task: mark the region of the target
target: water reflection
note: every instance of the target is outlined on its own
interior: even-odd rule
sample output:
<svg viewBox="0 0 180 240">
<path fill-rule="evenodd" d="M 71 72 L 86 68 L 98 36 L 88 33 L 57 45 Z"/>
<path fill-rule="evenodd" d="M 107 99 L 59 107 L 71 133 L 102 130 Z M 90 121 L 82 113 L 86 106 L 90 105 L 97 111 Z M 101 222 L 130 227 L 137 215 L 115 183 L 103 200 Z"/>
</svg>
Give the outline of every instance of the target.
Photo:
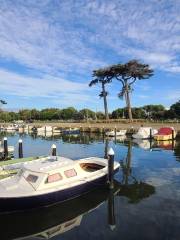
<svg viewBox="0 0 180 240">
<path fill-rule="evenodd" d="M 121 168 L 116 177 L 119 182 L 117 187 L 118 191 L 117 195 L 109 193 L 107 189 L 102 188 L 95 191 L 75 200 L 54 206 L 24 213 L 12 214 L 8 216 L 0 216 L 1 231 L 1 235 L 0 239 L 4 240 L 23 237 L 29 239 L 28 236 L 34 236 L 30 239 L 49 238 L 53 236 L 58 236 L 52 239 L 64 239 L 68 240 L 77 239 L 103 239 L 105 240 L 126 239 L 130 240 L 135 239 L 178 239 L 179 235 L 180 217 L 180 183 L 179 179 L 180 169 L 180 142 L 177 140 L 173 143 L 169 141 L 159 142 L 145 140 L 141 142 L 136 142 L 126 138 L 122 139 L 107 138 L 103 135 L 87 134 L 86 133 L 79 135 L 40 136 L 34 135 L 8 135 L 8 144 L 15 145 L 20 137 L 23 139 L 24 153 L 28 156 L 35 156 L 48 154 L 52 143 L 56 143 L 57 149 L 61 155 L 74 159 L 92 156 L 107 157 L 108 146 L 114 147 L 116 160 L 121 159 Z"/>
<path fill-rule="evenodd" d="M 128 143 L 128 147 L 127 154 L 126 158 L 124 160 L 120 161 L 121 166 L 123 175 L 122 174 L 121 187 L 121 191 L 119 192 L 119 196 L 126 196 L 129 200 L 130 203 L 137 203 L 144 198 L 148 198 L 151 195 L 155 193 L 155 187 L 151 185 L 141 181 L 137 180 L 135 176 L 133 176 L 133 172 L 131 167 L 132 157 L 132 143 L 131 139 Z"/>
<path fill-rule="evenodd" d="M 174 154 L 176 158 L 177 161 L 180 161 L 180 141 L 178 141 L 174 149 Z"/>
<path fill-rule="evenodd" d="M 115 228 L 114 197 L 119 191 L 120 189 L 119 183 L 115 181 L 114 188 L 113 190 L 109 191 L 106 185 L 103 185 L 97 189 L 78 198 L 71 200 L 58 204 L 44 208 L 23 212 L 7 214 L 0 215 L 1 239 L 5 240 L 10 239 L 29 239 L 31 236 L 34 239 L 38 238 L 42 238 L 49 239 L 55 236 L 66 232 L 80 225 L 83 217 L 99 207 L 103 202 L 107 200 L 108 223 L 111 229 Z M 11 229 L 9 232 L 9 228 Z"/>
</svg>

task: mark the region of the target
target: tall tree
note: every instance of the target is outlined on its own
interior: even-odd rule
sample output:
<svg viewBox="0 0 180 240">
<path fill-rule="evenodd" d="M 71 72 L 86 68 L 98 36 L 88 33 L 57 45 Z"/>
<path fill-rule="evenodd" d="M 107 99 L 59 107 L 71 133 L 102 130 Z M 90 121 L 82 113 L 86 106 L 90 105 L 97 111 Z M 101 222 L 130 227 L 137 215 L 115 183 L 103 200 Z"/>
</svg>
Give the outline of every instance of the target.
<svg viewBox="0 0 180 240">
<path fill-rule="evenodd" d="M 118 64 L 111 66 L 110 71 L 112 76 L 122 83 L 122 87 L 118 95 L 121 98 L 125 97 L 126 105 L 128 112 L 129 120 L 131 121 L 133 120 L 132 116 L 131 103 L 130 98 L 130 94 L 132 91 L 133 90 L 132 85 L 138 80 L 140 80 L 147 79 L 153 75 L 153 70 L 151 69 L 150 68 L 148 64 L 143 64 L 136 60 L 132 60 L 124 64 Z"/>
<path fill-rule="evenodd" d="M 112 80 L 112 76 L 111 76 L 108 68 L 106 69 L 102 69 L 94 70 L 93 73 L 93 79 L 89 84 L 90 87 L 99 83 L 100 85 L 101 83 L 102 90 L 100 94 L 99 95 L 100 98 L 103 98 L 104 102 L 104 108 L 106 120 L 110 119 L 109 118 L 108 110 L 107 99 L 108 92 L 106 90 L 105 85 L 111 82 Z"/>
</svg>

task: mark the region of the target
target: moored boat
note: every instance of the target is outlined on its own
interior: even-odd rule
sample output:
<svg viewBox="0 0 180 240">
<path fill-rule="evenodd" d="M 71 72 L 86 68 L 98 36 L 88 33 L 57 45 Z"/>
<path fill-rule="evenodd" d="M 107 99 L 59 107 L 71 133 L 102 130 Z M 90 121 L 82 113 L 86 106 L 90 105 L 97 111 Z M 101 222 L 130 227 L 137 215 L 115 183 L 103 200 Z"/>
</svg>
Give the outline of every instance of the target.
<svg viewBox="0 0 180 240">
<path fill-rule="evenodd" d="M 108 160 L 100 158 L 94 157 L 87 158 L 74 161 L 70 159 L 62 157 L 47 157 L 24 163 L 19 171 L 16 175 L 0 180 L 0 212 L 15 211 L 29 209 L 53 204 L 58 202 L 62 202 L 81 195 L 103 184 L 107 181 L 108 171 Z M 114 162 L 114 171 L 118 170 L 119 166 L 119 162 Z"/>
<path fill-rule="evenodd" d="M 4 130 L 8 132 L 13 132 L 17 130 L 18 130 L 18 126 L 15 124 L 11 124 L 13 125 L 9 125 L 6 127 L 4 127 Z"/>
<path fill-rule="evenodd" d="M 113 130 L 112 131 L 108 131 L 105 133 L 107 137 L 108 136 L 112 137 L 115 136 L 125 136 L 127 131 L 128 130 L 116 130 L 118 131 Z"/>
<path fill-rule="evenodd" d="M 71 128 L 63 130 L 62 129 L 62 133 L 65 134 L 79 134 L 80 133 L 80 129 L 78 128 Z"/>
<path fill-rule="evenodd" d="M 157 130 L 150 127 L 140 127 L 137 133 L 132 135 L 132 138 L 137 139 L 148 139 L 152 137 L 158 132 Z"/>
<path fill-rule="evenodd" d="M 37 128 L 37 132 L 40 133 L 41 133 L 44 132 L 42 133 L 47 132 L 52 132 L 53 131 L 53 127 L 51 126 L 42 126 L 44 127 Z"/>
<path fill-rule="evenodd" d="M 158 141 L 163 141 L 172 140 L 176 138 L 176 133 L 174 128 L 172 127 L 163 127 L 159 129 L 157 134 L 154 135 L 154 139 Z"/>
</svg>

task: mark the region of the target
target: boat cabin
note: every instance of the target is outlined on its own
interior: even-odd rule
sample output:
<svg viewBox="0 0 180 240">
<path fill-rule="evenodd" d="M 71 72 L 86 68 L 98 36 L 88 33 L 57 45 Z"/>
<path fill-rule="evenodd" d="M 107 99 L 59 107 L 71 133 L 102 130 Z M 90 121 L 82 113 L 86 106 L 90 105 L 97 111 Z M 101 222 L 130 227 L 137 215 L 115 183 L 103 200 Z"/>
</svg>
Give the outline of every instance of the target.
<svg viewBox="0 0 180 240">
<path fill-rule="evenodd" d="M 18 175 L 20 179 L 24 179 L 32 186 L 34 190 L 46 189 L 62 185 L 62 188 L 66 184 L 70 184 L 77 180 L 87 176 L 90 174 L 95 173 L 99 170 L 104 169 L 106 166 L 105 162 L 99 161 L 95 157 L 96 161 L 91 162 L 93 158 L 88 158 L 79 161 L 75 161 L 61 157 L 48 157 L 44 161 L 30 162 L 26 165 L 19 171 Z"/>
</svg>

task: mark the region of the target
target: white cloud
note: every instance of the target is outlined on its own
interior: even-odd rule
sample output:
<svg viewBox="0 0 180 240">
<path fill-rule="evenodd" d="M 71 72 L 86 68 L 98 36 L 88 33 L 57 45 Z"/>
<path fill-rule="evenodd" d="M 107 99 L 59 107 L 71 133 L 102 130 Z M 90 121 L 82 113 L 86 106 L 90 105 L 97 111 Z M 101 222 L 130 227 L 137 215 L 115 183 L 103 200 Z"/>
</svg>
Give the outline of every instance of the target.
<svg viewBox="0 0 180 240">
<path fill-rule="evenodd" d="M 2 91 L 8 94 L 25 97 L 41 97 L 56 98 L 61 95 L 66 96 L 72 97 L 87 91 L 89 90 L 87 84 L 81 83 L 76 83 L 71 81 L 56 77 L 54 77 L 47 75 L 42 76 L 42 78 L 28 77 L 10 72 L 0 69 L 0 83 L 1 91 Z"/>
<path fill-rule="evenodd" d="M 83 102 L 89 102 L 93 101 L 93 89 L 89 94 L 87 85 L 91 78 L 92 70 L 119 61 L 125 61 L 128 59 L 137 58 L 149 64 L 154 68 L 175 73 L 180 73 L 180 61 L 179 57 L 180 49 L 180 26 L 179 22 L 180 0 L 172 0 L 162 1 L 154 0 L 144 1 L 134 0 L 130 1 L 124 0 L 115 0 L 111 1 L 105 0 L 81 0 L 77 1 L 71 0 L 65 1 L 37 0 L 29 0 L 25 1 L 21 0 L 14 1 L 8 0 L 1 0 L 0 9 L 0 58 L 9 62 L 15 62 L 28 69 L 31 74 L 36 70 L 40 77 L 28 77 L 8 71 L 0 69 L 0 87 L 1 91 L 18 96 L 29 97 L 36 96 L 50 98 L 54 101 L 58 101 L 57 97 L 62 96 L 61 100 L 65 105 L 69 99 L 72 103 Z M 149 91 L 151 86 L 142 84 L 138 81 L 137 88 L 141 91 Z M 168 98 L 173 100 L 178 98 L 178 90 L 175 95 L 168 94 Z M 138 98 L 143 98 L 148 94 L 140 93 Z M 85 82 L 85 85 L 79 82 Z M 13 67 L 17 71 L 21 71 Z"/>
<path fill-rule="evenodd" d="M 13 59 L 27 66 L 47 72 L 63 72 L 72 73 L 89 71 L 100 66 L 106 65 L 108 61 L 99 52 L 99 48 L 109 49 L 117 52 L 120 57 L 138 58 L 158 68 L 175 72 L 179 72 L 180 65 L 177 56 L 180 49 L 180 25 L 178 24 L 180 7 L 180 2 L 174 0 L 172 5 L 171 0 L 163 1 L 155 1 L 141 2 L 141 8 L 138 0 L 129 2 L 125 0 L 120 1 L 116 0 L 110 2 L 101 0 L 83 1 L 56 1 L 56 2 L 40 0 L 41 1 L 15 1 L 6 0 L 1 1 L 0 12 L 0 53 L 2 57 L 12 60 Z M 175 61 L 178 66 L 173 66 Z"/>
</svg>

